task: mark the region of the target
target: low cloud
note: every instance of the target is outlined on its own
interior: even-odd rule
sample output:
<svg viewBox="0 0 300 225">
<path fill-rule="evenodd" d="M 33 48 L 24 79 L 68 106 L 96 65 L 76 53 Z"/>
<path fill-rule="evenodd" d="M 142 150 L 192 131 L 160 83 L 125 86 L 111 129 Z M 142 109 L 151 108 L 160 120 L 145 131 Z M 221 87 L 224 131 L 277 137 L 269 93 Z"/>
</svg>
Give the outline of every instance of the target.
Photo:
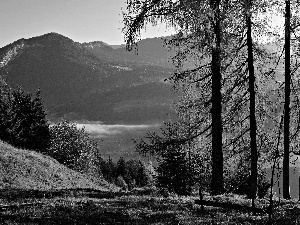
<svg viewBox="0 0 300 225">
<path fill-rule="evenodd" d="M 86 131 L 90 134 L 92 138 L 105 138 L 114 135 L 120 134 L 124 132 L 130 132 L 147 131 L 148 129 L 160 127 L 161 126 L 160 124 L 156 124 L 144 125 L 145 124 L 139 125 L 124 125 L 120 124 L 112 125 L 103 124 L 98 122 L 94 123 L 85 121 L 85 123 L 78 123 L 77 126 L 78 128 L 82 128 L 84 127 Z"/>
</svg>

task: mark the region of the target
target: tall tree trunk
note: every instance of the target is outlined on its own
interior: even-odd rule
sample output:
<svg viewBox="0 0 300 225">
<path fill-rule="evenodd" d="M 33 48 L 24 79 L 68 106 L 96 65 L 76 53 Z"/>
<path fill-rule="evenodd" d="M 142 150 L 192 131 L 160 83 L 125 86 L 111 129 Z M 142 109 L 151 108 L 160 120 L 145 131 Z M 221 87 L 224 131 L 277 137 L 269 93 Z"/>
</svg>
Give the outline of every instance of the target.
<svg viewBox="0 0 300 225">
<path fill-rule="evenodd" d="M 220 194 L 224 192 L 223 175 L 223 160 L 222 137 L 222 106 L 221 85 L 221 81 L 222 77 L 221 72 L 221 32 L 220 10 L 219 8 L 220 4 L 220 0 L 211 0 L 211 7 L 213 11 L 214 15 L 214 22 L 213 27 L 214 37 L 214 41 L 212 44 L 212 61 L 211 65 L 212 75 L 212 107 L 211 111 L 212 117 L 212 171 L 211 190 L 211 194 L 214 195 Z"/>
<path fill-rule="evenodd" d="M 291 78 L 290 69 L 290 0 L 286 0 L 285 28 L 285 95 L 284 116 L 284 148 L 283 169 L 283 198 L 288 199 L 290 198 L 289 183 L 289 150 L 290 120 L 290 82 Z"/>
<path fill-rule="evenodd" d="M 246 12 L 247 34 L 248 59 L 249 77 L 249 82 L 250 104 L 250 137 L 251 159 L 251 180 L 249 195 L 248 197 L 252 199 L 252 203 L 254 206 L 254 199 L 256 198 L 257 188 L 257 164 L 258 156 L 257 151 L 256 136 L 256 132 L 257 126 L 256 128 L 255 106 L 255 77 L 254 70 L 253 47 L 252 42 L 251 19 L 251 0 L 246 0 L 246 8 L 247 6 Z"/>
</svg>

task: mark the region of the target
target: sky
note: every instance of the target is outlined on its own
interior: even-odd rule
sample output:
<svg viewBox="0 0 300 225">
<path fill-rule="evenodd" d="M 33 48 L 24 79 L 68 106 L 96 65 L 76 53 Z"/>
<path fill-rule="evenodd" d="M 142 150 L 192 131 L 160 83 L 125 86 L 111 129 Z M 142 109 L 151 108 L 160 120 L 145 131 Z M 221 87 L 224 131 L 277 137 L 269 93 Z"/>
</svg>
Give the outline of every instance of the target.
<svg viewBox="0 0 300 225">
<path fill-rule="evenodd" d="M 123 23 L 122 10 L 126 10 L 126 0 L 0 0 L 0 48 L 22 38 L 29 38 L 51 32 L 55 32 L 68 37 L 75 41 L 79 42 L 102 41 L 111 45 L 124 44 L 124 39 L 122 32 Z M 166 36 L 173 32 L 166 29 L 165 24 L 158 27 L 148 27 L 146 32 L 142 32 L 142 38 Z"/>
<path fill-rule="evenodd" d="M 126 7 L 126 0 L 0 0 L 0 48 L 22 38 L 29 38 L 51 32 L 55 32 L 68 37 L 75 41 L 80 42 L 101 41 L 113 45 L 124 44 L 124 38 L 122 34 L 123 23 L 122 10 L 125 11 Z M 172 30 L 167 30 L 165 25 L 162 24 L 157 27 L 147 26 L 147 32 L 142 32 L 142 38 L 167 36 L 175 32 Z M 277 25 L 283 23 L 276 20 L 272 22 Z"/>
</svg>

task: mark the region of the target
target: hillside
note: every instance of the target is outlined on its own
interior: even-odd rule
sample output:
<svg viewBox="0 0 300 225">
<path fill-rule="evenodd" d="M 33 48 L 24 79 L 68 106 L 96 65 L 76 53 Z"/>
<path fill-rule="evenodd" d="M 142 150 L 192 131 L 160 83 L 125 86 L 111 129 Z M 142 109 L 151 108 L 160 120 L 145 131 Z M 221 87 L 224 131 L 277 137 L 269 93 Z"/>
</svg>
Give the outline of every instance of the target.
<svg viewBox="0 0 300 225">
<path fill-rule="evenodd" d="M 111 156 L 115 161 L 121 156 L 128 158 L 136 158 L 137 154 L 134 151 L 133 139 L 139 140 L 149 130 L 158 130 L 162 123 L 175 115 L 173 107 L 178 95 L 171 90 L 171 85 L 164 80 L 172 74 L 171 64 L 167 62 L 171 53 L 166 51 L 162 45 L 162 41 L 158 38 L 141 40 L 137 55 L 133 52 L 127 52 L 123 46 L 110 46 L 100 41 L 85 43 L 78 43 L 65 36 L 55 33 L 50 33 L 28 39 L 20 39 L 0 49 L 0 76 L 4 77 L 8 85 L 14 88 L 20 85 L 28 92 L 33 94 L 40 89 L 49 122 L 55 122 L 62 118 L 66 118 L 88 126 L 87 130 L 99 143 L 100 152 L 104 158 Z"/>
<path fill-rule="evenodd" d="M 117 189 L 114 186 L 101 179 L 96 179 L 72 170 L 60 164 L 54 159 L 52 158 L 33 151 L 18 149 L 0 141 L 0 189 L 34 189 L 41 190 L 58 189 L 81 188 L 90 188 L 105 191 L 112 191 Z"/>
<path fill-rule="evenodd" d="M 5 75 L 7 83 L 13 87 L 20 85 L 27 91 L 33 93 L 40 89 L 50 119 L 54 120 L 66 116 L 74 120 L 100 121 L 110 124 L 138 124 L 167 119 L 167 114 L 173 114 L 172 103 L 176 96 L 170 89 L 172 87 L 163 81 L 170 76 L 172 70 L 168 66 L 162 67 L 168 59 L 162 52 L 166 50 L 150 51 L 149 41 L 145 41 L 144 51 L 140 50 L 138 56 L 133 53 L 126 52 L 124 48 L 115 49 L 102 42 L 94 42 L 81 44 L 54 32 L 44 35 L 27 39 L 21 39 L 0 49 L 0 74 Z M 157 45 L 158 39 L 153 41 L 152 46 Z"/>
</svg>

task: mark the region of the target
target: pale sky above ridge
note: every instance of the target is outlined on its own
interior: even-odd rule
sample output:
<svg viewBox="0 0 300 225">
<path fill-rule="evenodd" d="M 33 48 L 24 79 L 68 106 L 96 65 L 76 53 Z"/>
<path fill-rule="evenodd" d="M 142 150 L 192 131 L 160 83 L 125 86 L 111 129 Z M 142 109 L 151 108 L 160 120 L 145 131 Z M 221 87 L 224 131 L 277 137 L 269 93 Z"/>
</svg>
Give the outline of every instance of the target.
<svg viewBox="0 0 300 225">
<path fill-rule="evenodd" d="M 126 5 L 126 0 L 0 0 L 0 48 L 22 38 L 29 38 L 42 35 L 51 32 L 55 32 L 68 37 L 77 42 L 81 42 L 102 41 L 111 45 L 124 44 L 124 38 L 122 33 L 123 21 L 122 10 L 125 11 Z M 166 25 L 161 25 L 157 27 L 148 26 L 146 32 L 142 32 L 142 38 L 148 38 L 166 36 L 171 35 L 175 31 L 172 29 L 166 29 Z M 273 28 L 283 31 L 284 16 L 279 14 L 276 16 L 272 16 L 269 20 Z M 275 15 L 271 11 L 266 16 Z"/>
<path fill-rule="evenodd" d="M 102 41 L 111 45 L 124 44 L 124 38 L 121 31 L 123 27 L 122 7 L 125 11 L 126 4 L 126 0 L 0 0 L 0 48 L 22 38 L 29 38 L 51 32 L 55 32 L 68 37 L 77 42 Z M 161 24 L 160 28 L 149 27 L 146 32 L 142 33 L 142 38 L 166 36 L 172 33 L 170 30 L 166 31 L 165 26 Z"/>
</svg>

